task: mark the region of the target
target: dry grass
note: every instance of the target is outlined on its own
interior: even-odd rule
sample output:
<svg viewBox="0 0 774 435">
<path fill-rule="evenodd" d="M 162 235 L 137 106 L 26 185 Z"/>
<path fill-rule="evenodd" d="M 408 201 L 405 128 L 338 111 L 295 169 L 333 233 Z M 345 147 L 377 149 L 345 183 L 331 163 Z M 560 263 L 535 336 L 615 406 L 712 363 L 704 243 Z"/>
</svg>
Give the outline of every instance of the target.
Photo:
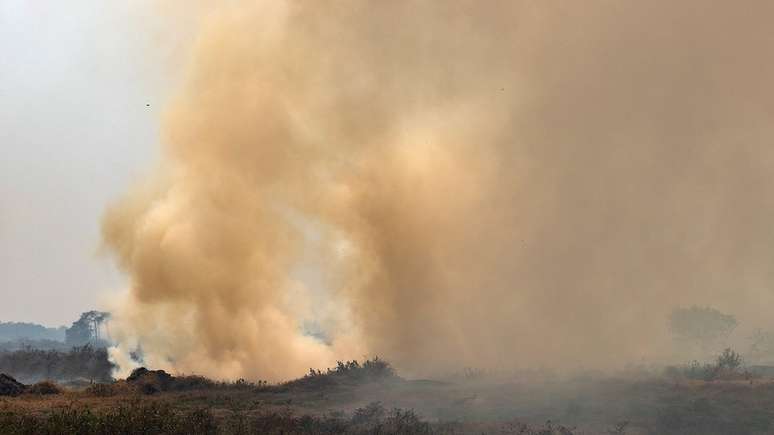
<svg viewBox="0 0 774 435">
<path fill-rule="evenodd" d="M 732 381 L 671 380 L 667 378 L 633 378 L 587 377 L 534 381 L 483 376 L 446 382 L 404 380 L 394 376 L 366 376 L 351 367 L 347 369 L 317 372 L 297 381 L 279 385 L 244 382 L 221 383 L 195 377 L 180 377 L 153 394 L 148 394 L 136 383 L 96 384 L 81 390 L 48 395 L 26 393 L 17 397 L 0 399 L 0 412 L 3 416 L 0 433 L 69 433 L 50 431 L 82 424 L 86 429 L 75 433 L 87 433 L 95 427 L 106 433 L 233 433 L 334 434 L 398 433 L 483 434 L 703 434 L 774 434 L 774 383 L 768 380 Z M 29 427 L 38 427 L 38 432 L 29 432 Z"/>
<path fill-rule="evenodd" d="M 58 385 L 52 381 L 41 381 L 27 388 L 25 392 L 29 394 L 46 395 L 58 394 L 62 393 L 62 389 Z"/>
</svg>

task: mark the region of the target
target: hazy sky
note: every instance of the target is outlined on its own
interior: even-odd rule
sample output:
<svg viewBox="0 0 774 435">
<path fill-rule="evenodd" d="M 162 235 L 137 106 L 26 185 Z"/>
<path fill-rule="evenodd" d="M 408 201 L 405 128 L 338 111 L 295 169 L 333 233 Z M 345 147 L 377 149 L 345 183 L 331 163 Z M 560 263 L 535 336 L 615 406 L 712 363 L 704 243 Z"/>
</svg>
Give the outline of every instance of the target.
<svg viewBox="0 0 774 435">
<path fill-rule="evenodd" d="M 148 22 L 147 8 L 140 9 L 140 2 L 106 2 L 102 0 L 1 0 L 0 9 L 0 177 L 0 321 L 35 321 L 54 326 L 72 322 L 81 311 L 95 308 L 102 293 L 120 288 L 122 280 L 106 257 L 97 255 L 99 244 L 99 221 L 106 203 L 123 192 L 131 181 L 150 168 L 155 157 L 160 108 L 167 78 L 162 72 L 173 49 Z"/>
</svg>

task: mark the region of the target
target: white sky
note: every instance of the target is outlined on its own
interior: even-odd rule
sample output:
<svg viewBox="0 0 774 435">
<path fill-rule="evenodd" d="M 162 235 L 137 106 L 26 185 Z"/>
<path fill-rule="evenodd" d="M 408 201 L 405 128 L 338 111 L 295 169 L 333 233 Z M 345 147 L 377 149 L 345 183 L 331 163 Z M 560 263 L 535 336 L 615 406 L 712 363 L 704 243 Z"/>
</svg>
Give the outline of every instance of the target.
<svg viewBox="0 0 774 435">
<path fill-rule="evenodd" d="M 106 258 L 96 255 L 99 244 L 99 221 L 105 205 L 125 191 L 130 182 L 152 167 L 156 154 L 158 124 L 163 98 L 168 92 L 170 60 L 176 47 L 163 34 L 155 16 L 147 16 L 148 9 L 135 2 L 95 0 L 0 0 L 0 321 L 34 321 L 49 325 L 69 324 L 83 311 L 95 308 L 104 294 L 122 288 L 123 280 Z"/>
</svg>

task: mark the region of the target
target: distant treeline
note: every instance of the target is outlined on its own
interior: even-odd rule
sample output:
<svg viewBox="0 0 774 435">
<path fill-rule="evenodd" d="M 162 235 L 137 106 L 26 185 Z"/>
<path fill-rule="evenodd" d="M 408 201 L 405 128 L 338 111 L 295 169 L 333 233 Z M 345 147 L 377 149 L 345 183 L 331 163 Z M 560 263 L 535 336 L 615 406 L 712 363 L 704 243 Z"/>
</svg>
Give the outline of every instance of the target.
<svg viewBox="0 0 774 435">
<path fill-rule="evenodd" d="M 90 345 L 72 348 L 68 351 L 46 350 L 28 348 L 12 351 L 0 351 L 0 373 L 9 374 L 21 382 L 29 384 L 48 379 L 63 382 L 108 382 L 112 380 L 111 373 L 114 366 L 108 359 L 107 349 L 103 348 L 95 348 Z"/>
<path fill-rule="evenodd" d="M 71 350 L 74 346 L 68 344 L 62 341 L 51 340 L 47 339 L 28 339 L 24 338 L 11 341 L 0 341 L 0 351 L 10 352 L 27 349 L 50 350 L 54 350 L 64 352 Z"/>
<path fill-rule="evenodd" d="M 88 344 L 96 348 L 109 346 L 109 339 L 105 322 L 109 317 L 109 313 L 97 311 L 89 311 L 81 314 L 78 320 L 74 321 L 70 327 L 49 328 L 38 324 L 14 322 L 0 322 L 0 351 L 15 351 L 30 348 L 45 350 L 68 351 L 74 347 L 84 346 Z"/>
<path fill-rule="evenodd" d="M 21 340 L 45 340 L 63 342 L 65 339 L 65 333 L 66 329 L 64 326 L 56 328 L 45 327 L 39 324 L 18 322 L 0 322 L 0 342 L 7 342 Z"/>
</svg>

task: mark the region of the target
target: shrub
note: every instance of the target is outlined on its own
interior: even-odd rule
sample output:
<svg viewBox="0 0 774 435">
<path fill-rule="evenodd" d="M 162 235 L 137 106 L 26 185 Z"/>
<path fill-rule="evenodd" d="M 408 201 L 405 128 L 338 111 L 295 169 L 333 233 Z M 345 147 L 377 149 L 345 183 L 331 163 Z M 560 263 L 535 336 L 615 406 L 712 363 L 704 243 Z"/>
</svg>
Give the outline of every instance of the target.
<svg viewBox="0 0 774 435">
<path fill-rule="evenodd" d="M 336 367 L 327 369 L 326 371 L 311 369 L 309 373 L 302 378 L 281 384 L 283 388 L 296 388 L 317 389 L 330 387 L 342 384 L 350 384 L 366 382 L 382 382 L 397 379 L 397 375 L 391 365 L 387 362 L 377 357 L 371 360 L 367 360 L 362 364 L 355 360 L 343 362 L 339 361 Z"/>
<path fill-rule="evenodd" d="M 429 424 L 423 421 L 417 416 L 413 410 L 403 410 L 395 408 L 385 420 L 383 426 L 382 425 L 376 433 L 413 435 L 428 434 L 432 432 Z"/>
<path fill-rule="evenodd" d="M 24 392 L 26 387 L 21 383 L 17 381 L 12 377 L 4 373 L 0 373 L 0 396 L 15 396 Z"/>
<path fill-rule="evenodd" d="M 26 392 L 31 394 L 48 395 L 58 394 L 63 393 L 61 389 L 58 385 L 51 381 L 41 381 L 27 388 Z"/>
<path fill-rule="evenodd" d="M 741 355 L 729 348 L 728 348 L 723 351 L 722 355 L 718 355 L 716 364 L 719 369 L 724 370 L 736 371 L 742 364 L 742 359 Z"/>
<path fill-rule="evenodd" d="M 372 402 L 365 407 L 356 409 L 352 417 L 352 423 L 357 425 L 368 424 L 379 421 L 384 416 L 385 412 L 381 402 Z"/>
<path fill-rule="evenodd" d="M 683 378 L 693 380 L 702 380 L 706 381 L 721 380 L 748 379 L 752 376 L 749 372 L 741 370 L 743 361 L 741 355 L 729 348 L 727 348 L 717 357 L 714 363 L 709 363 L 701 364 L 695 360 L 684 366 L 669 366 L 665 368 L 664 373 L 666 376 L 674 378 Z"/>
<path fill-rule="evenodd" d="M 155 394 L 161 391 L 160 390 L 156 385 L 155 385 L 151 383 L 145 383 L 140 385 L 139 391 L 144 394 L 149 395 Z"/>
<path fill-rule="evenodd" d="M 186 376 L 174 377 L 170 387 L 172 390 L 179 391 L 183 391 L 210 388 L 214 387 L 217 384 L 211 380 L 201 376 L 192 376 Z"/>
</svg>

